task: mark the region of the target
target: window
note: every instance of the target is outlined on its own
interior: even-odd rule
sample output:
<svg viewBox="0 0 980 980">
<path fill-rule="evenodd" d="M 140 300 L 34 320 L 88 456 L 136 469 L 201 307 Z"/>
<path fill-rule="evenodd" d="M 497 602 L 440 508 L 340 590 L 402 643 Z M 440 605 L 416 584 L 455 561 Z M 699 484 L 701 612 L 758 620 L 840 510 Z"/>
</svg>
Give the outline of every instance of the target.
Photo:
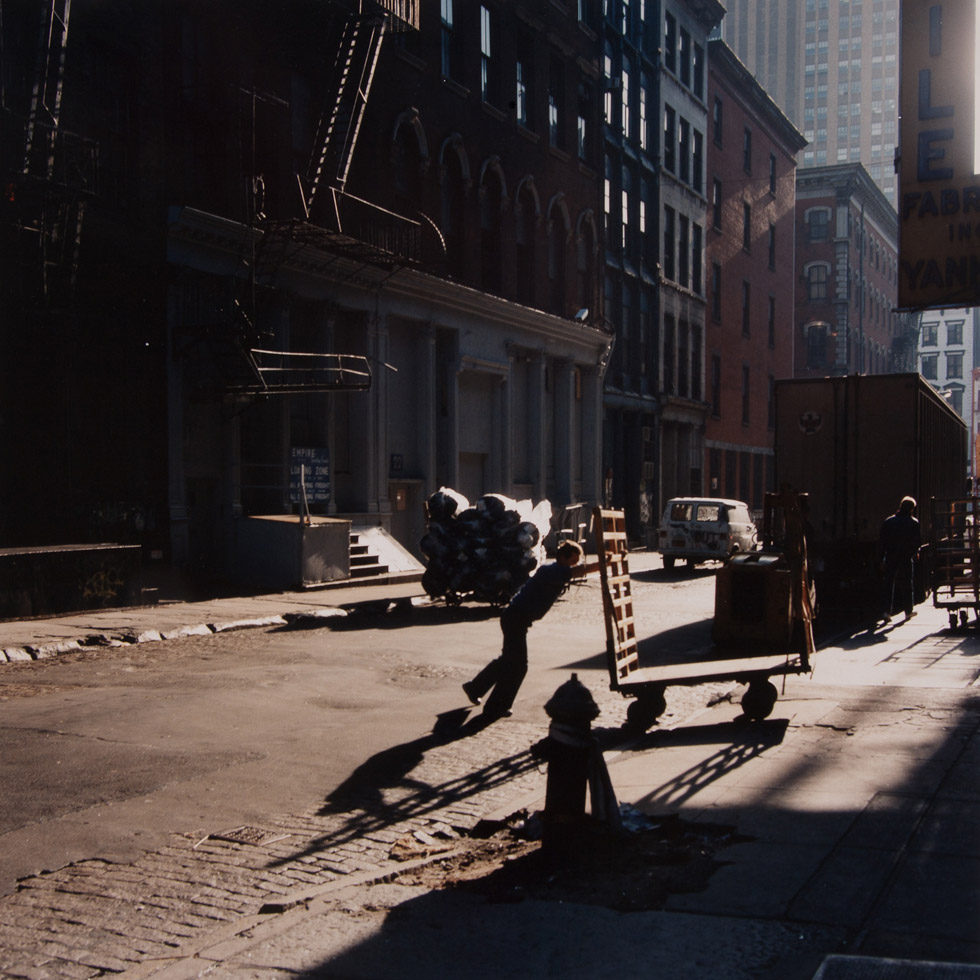
<svg viewBox="0 0 980 980">
<path fill-rule="evenodd" d="M 679 78 L 682 84 L 688 87 L 691 87 L 691 38 L 687 30 L 681 29 L 679 33 L 678 58 L 679 64 Z"/>
<path fill-rule="evenodd" d="M 929 380 L 936 380 L 938 377 L 938 354 L 929 354 L 921 356 L 921 373 L 923 377 Z"/>
<path fill-rule="evenodd" d="M 827 324 L 814 323 L 809 325 L 804 329 L 807 342 L 807 366 L 811 368 L 820 368 L 825 366 L 827 358 Z"/>
<path fill-rule="evenodd" d="M 742 365 L 742 424 L 747 426 L 750 422 L 750 369 L 748 365 Z"/>
<path fill-rule="evenodd" d="M 752 235 L 751 216 L 751 205 L 743 201 L 743 248 L 747 251 L 751 250 Z"/>
<path fill-rule="evenodd" d="M 703 252 L 703 230 L 699 224 L 695 223 L 692 226 L 692 277 L 691 288 L 698 296 L 702 295 L 703 289 L 702 258 Z"/>
<path fill-rule="evenodd" d="M 691 159 L 690 136 L 690 123 L 681 117 L 678 128 L 678 175 L 681 181 L 686 184 L 690 184 L 690 167 Z"/>
<path fill-rule="evenodd" d="M 769 161 L 769 187 L 770 193 L 775 194 L 777 186 L 776 177 L 777 177 L 776 170 L 777 163 L 775 154 L 770 154 Z"/>
<path fill-rule="evenodd" d="M 527 35 L 522 35 L 518 37 L 517 48 L 516 75 L 516 117 L 519 124 L 529 129 L 533 128 L 530 115 L 534 104 L 531 88 L 533 78 L 532 59 L 533 43 Z"/>
<path fill-rule="evenodd" d="M 649 121 L 648 114 L 649 87 L 645 75 L 641 81 L 639 96 L 639 130 L 638 135 L 641 149 L 645 150 L 649 149 L 650 137 L 648 130 Z"/>
<path fill-rule="evenodd" d="M 666 279 L 674 280 L 675 276 L 675 211 L 669 207 L 664 208 L 663 254 L 662 258 L 663 274 Z"/>
<path fill-rule="evenodd" d="M 632 176 L 629 170 L 624 167 L 622 171 L 621 204 L 621 217 L 622 237 L 621 244 L 623 249 L 628 251 L 631 247 L 630 228 L 631 207 L 630 198 L 632 187 Z"/>
<path fill-rule="evenodd" d="M 702 361 L 701 332 L 695 325 L 691 330 L 691 355 L 690 360 L 691 382 L 691 395 L 692 399 L 700 401 L 702 396 Z"/>
<path fill-rule="evenodd" d="M 808 299 L 812 301 L 827 300 L 829 268 L 825 263 L 816 263 L 806 267 L 805 272 L 808 288 Z"/>
<path fill-rule="evenodd" d="M 963 321 L 947 322 L 947 345 L 956 346 L 963 344 Z"/>
<path fill-rule="evenodd" d="M 923 323 L 921 329 L 921 346 L 937 346 L 938 342 L 938 323 L 933 322 L 929 323 Z"/>
<path fill-rule="evenodd" d="M 716 321 L 720 321 L 722 309 L 721 290 L 722 266 L 717 262 L 712 262 L 712 269 L 711 296 L 711 310 L 712 318 Z"/>
<path fill-rule="evenodd" d="M 946 378 L 963 378 L 963 352 L 957 352 L 955 353 L 947 353 L 946 358 Z"/>
<path fill-rule="evenodd" d="M 557 59 L 553 59 L 550 66 L 549 81 L 548 110 L 548 120 L 549 142 L 551 146 L 560 148 L 564 146 L 564 67 L 561 61 Z"/>
<path fill-rule="evenodd" d="M 677 381 L 677 393 L 680 397 L 689 398 L 690 390 L 689 326 L 686 320 L 680 320 L 678 324 Z"/>
<path fill-rule="evenodd" d="M 591 109 L 592 89 L 585 83 L 579 83 L 577 99 L 578 104 L 577 113 L 577 148 L 579 159 L 592 166 L 593 160 L 592 144 L 593 138 L 590 121 L 592 117 Z"/>
<path fill-rule="evenodd" d="M 703 168 L 704 164 L 703 147 L 703 134 L 695 129 L 693 135 L 692 170 L 692 178 L 691 185 L 698 194 L 702 193 L 703 185 Z"/>
<path fill-rule="evenodd" d="M 664 66 L 675 75 L 677 71 L 677 27 L 675 18 L 669 13 L 666 13 L 665 19 L 664 52 L 663 51 Z"/>
<path fill-rule="evenodd" d="M 770 349 L 775 349 L 776 329 L 776 298 L 771 295 L 768 299 L 768 320 L 767 329 L 768 345 Z"/>
<path fill-rule="evenodd" d="M 682 215 L 679 218 L 678 251 L 678 282 L 685 288 L 689 286 L 690 229 L 690 222 L 688 216 Z"/>
<path fill-rule="evenodd" d="M 621 111 L 622 131 L 624 139 L 631 139 L 633 135 L 632 126 L 632 120 L 630 110 L 630 74 L 631 70 L 629 61 L 624 58 L 621 75 Z"/>
<path fill-rule="evenodd" d="M 673 173 L 675 172 L 676 116 L 675 111 L 671 106 L 665 105 L 663 159 L 665 169 Z"/>
<path fill-rule="evenodd" d="M 721 99 L 716 97 L 714 101 L 713 116 L 713 136 L 714 142 L 720 146 L 723 142 L 723 103 Z"/>
<path fill-rule="evenodd" d="M 722 390 L 721 367 L 721 356 L 718 354 L 711 354 L 710 383 L 711 388 L 710 392 L 711 412 L 713 417 L 718 418 L 721 416 L 721 394 Z"/>
<path fill-rule="evenodd" d="M 722 227 L 722 185 L 721 180 L 714 178 L 712 188 L 712 227 L 720 231 Z"/>
<path fill-rule="evenodd" d="M 491 15 L 487 7 L 481 5 L 480 11 L 481 47 L 481 97 L 485 103 L 493 103 L 493 93 L 492 89 L 493 75 L 491 33 Z"/>
<path fill-rule="evenodd" d="M 747 281 L 743 281 L 742 286 L 742 334 L 747 338 L 750 334 L 750 283 Z"/>
<path fill-rule="evenodd" d="M 776 229 L 775 225 L 770 223 L 768 231 L 768 265 L 771 270 L 774 270 L 776 266 Z"/>
<path fill-rule="evenodd" d="M 752 131 L 746 127 L 743 134 L 743 168 L 747 173 L 751 173 L 752 167 Z"/>
<path fill-rule="evenodd" d="M 675 336 L 676 328 L 674 316 L 665 313 L 664 320 L 663 355 L 662 359 L 663 369 L 663 386 L 665 394 L 671 395 L 675 393 L 675 346 L 676 340 Z"/>
<path fill-rule="evenodd" d="M 447 78 L 456 78 L 458 60 L 456 35 L 454 29 L 454 0 L 441 0 L 441 67 L 442 75 Z"/>
<path fill-rule="evenodd" d="M 829 228 L 830 210 L 827 208 L 816 208 L 806 212 L 806 219 L 809 230 L 809 242 L 815 242 L 827 241 L 829 235 Z"/>
<path fill-rule="evenodd" d="M 704 95 L 704 52 L 702 47 L 695 43 L 692 48 L 692 89 L 695 96 L 699 99 L 703 99 Z"/>
</svg>

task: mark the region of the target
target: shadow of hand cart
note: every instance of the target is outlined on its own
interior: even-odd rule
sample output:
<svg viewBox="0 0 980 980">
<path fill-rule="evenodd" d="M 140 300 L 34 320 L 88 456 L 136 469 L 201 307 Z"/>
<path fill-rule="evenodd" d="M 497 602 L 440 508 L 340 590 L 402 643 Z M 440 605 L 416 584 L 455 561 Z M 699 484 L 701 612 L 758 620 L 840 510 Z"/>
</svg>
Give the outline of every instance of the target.
<svg viewBox="0 0 980 980">
<path fill-rule="evenodd" d="M 634 731 L 646 731 L 666 709 L 665 690 L 670 685 L 688 686 L 731 679 L 748 686 L 740 702 L 746 717 L 758 721 L 771 714 L 779 693 L 769 677 L 808 672 L 814 651 L 812 599 L 807 568 L 803 510 L 806 496 L 790 491 L 766 495 L 762 550 L 734 555 L 717 573 L 711 645 L 682 650 L 668 649 L 654 635 L 637 641 L 628 560 L 628 546 L 623 512 L 596 508 L 593 519 L 602 588 L 607 640 L 607 661 L 611 689 L 634 701 L 628 706 L 626 726 Z"/>
</svg>

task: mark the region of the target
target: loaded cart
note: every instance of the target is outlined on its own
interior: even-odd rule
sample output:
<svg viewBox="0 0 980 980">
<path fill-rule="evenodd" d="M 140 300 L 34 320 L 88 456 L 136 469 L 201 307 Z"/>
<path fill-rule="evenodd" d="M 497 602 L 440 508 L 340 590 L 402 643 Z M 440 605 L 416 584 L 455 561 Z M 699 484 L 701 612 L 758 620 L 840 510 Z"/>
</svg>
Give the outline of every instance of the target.
<svg viewBox="0 0 980 980">
<path fill-rule="evenodd" d="M 593 516 L 603 595 L 610 688 L 633 700 L 627 711 L 627 728 L 645 732 L 666 709 L 665 689 L 672 685 L 688 686 L 729 679 L 748 685 L 741 702 L 744 714 L 755 721 L 769 716 L 779 695 L 771 676 L 809 672 L 813 653 L 812 608 L 806 557 L 802 495 L 791 493 L 766 495 L 762 550 L 735 555 L 717 573 L 712 643 L 683 650 L 669 649 L 656 635 L 637 640 L 628 561 L 628 551 L 623 512 L 596 508 Z"/>
<path fill-rule="evenodd" d="M 980 543 L 976 521 L 979 497 L 974 495 L 953 499 L 933 499 L 931 538 L 929 551 L 934 607 L 948 610 L 950 628 L 968 626 L 968 610 L 972 608 L 976 618 L 980 619 Z"/>
</svg>

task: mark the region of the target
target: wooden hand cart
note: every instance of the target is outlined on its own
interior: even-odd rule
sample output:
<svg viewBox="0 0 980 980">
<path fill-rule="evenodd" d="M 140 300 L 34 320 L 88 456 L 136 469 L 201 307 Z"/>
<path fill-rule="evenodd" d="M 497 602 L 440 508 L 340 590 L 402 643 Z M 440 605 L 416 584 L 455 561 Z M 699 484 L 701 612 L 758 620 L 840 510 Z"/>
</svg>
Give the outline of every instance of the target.
<svg viewBox="0 0 980 980">
<path fill-rule="evenodd" d="M 976 523 L 980 497 L 970 496 L 956 499 L 932 499 L 932 538 L 929 550 L 934 607 L 948 610 L 950 628 L 968 627 L 968 609 L 973 608 L 975 617 L 980 619 L 980 530 Z"/>
<path fill-rule="evenodd" d="M 690 686 L 715 681 L 732 680 L 749 685 L 740 702 L 746 716 L 757 721 L 770 715 L 779 694 L 770 676 L 809 672 L 813 645 L 811 595 L 808 584 L 803 517 L 800 508 L 800 494 L 767 494 L 762 551 L 735 555 L 717 574 L 712 643 L 685 650 L 668 649 L 653 636 L 637 641 L 628 559 L 628 550 L 623 511 L 594 509 L 594 525 L 604 606 L 610 688 L 633 700 L 627 711 L 627 728 L 645 732 L 666 709 L 665 689 L 672 685 Z"/>
</svg>

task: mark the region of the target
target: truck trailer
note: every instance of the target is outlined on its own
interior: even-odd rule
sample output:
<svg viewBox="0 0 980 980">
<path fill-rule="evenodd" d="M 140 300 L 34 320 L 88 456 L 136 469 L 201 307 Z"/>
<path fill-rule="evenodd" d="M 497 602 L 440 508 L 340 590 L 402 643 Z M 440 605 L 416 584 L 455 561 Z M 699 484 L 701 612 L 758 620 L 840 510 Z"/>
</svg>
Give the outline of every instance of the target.
<svg viewBox="0 0 980 980">
<path fill-rule="evenodd" d="M 820 602 L 851 599 L 861 601 L 876 597 L 878 582 L 878 542 L 882 521 L 897 510 L 901 498 L 909 494 L 917 500 L 923 540 L 927 543 L 931 535 L 932 499 L 958 497 L 966 492 L 968 471 L 966 424 L 941 395 L 917 373 L 862 375 L 776 381 L 775 390 L 775 485 L 807 494 L 806 536 L 809 565 Z M 919 581 L 928 582 L 926 553 Z"/>
</svg>

